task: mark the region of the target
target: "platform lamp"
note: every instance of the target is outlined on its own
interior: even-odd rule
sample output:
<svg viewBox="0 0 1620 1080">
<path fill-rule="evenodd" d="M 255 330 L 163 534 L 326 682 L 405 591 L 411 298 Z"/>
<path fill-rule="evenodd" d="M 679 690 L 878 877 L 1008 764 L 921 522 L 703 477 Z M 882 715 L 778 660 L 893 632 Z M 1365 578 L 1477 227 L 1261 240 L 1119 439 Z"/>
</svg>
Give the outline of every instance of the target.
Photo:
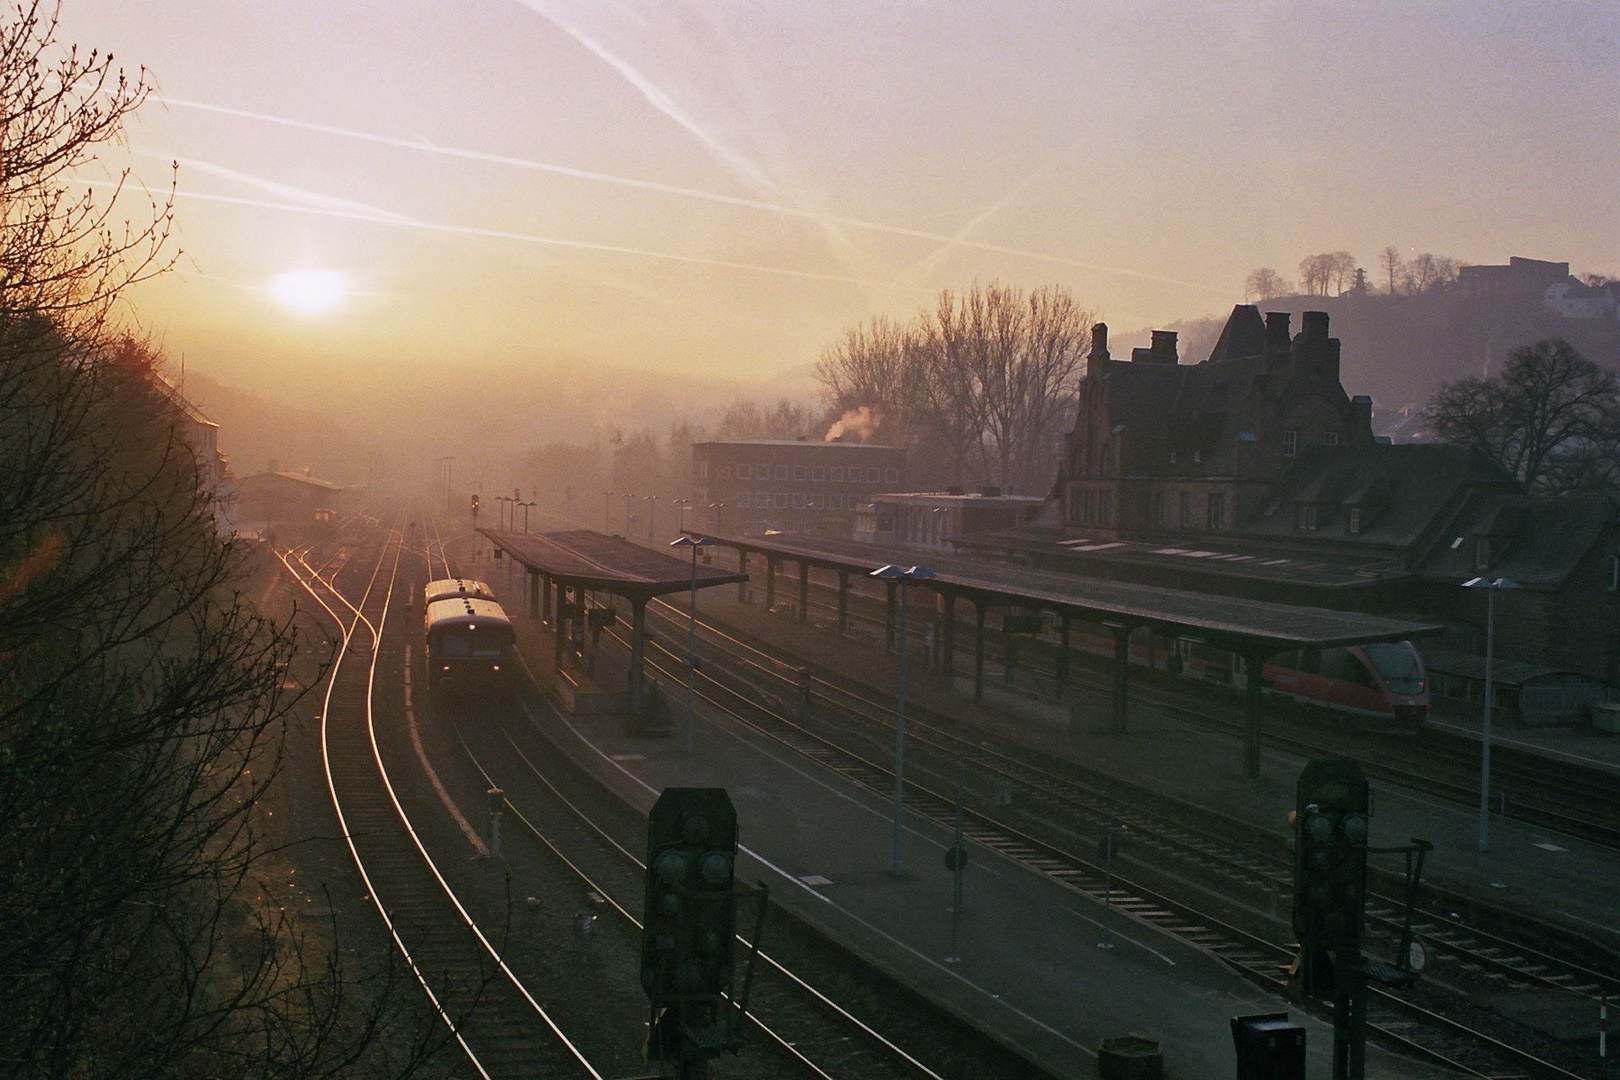
<svg viewBox="0 0 1620 1080">
<path fill-rule="evenodd" d="M 701 547 L 713 546 L 714 541 L 706 537 L 694 537 L 683 534 L 671 542 L 670 546 L 691 548 L 691 581 L 689 601 L 689 636 L 686 663 L 687 703 L 684 732 L 684 744 L 687 754 L 692 753 L 694 745 L 695 705 L 695 679 L 696 661 L 695 644 L 697 551 Z"/>
<path fill-rule="evenodd" d="M 1494 615 L 1495 597 L 1498 591 L 1520 588 L 1517 583 L 1507 578 L 1495 578 L 1475 577 L 1463 583 L 1464 587 L 1486 589 L 1486 637 L 1484 683 L 1484 702 L 1482 714 L 1482 755 L 1480 789 L 1478 837 L 1478 849 L 1481 853 L 1488 851 L 1489 786 L 1492 729 L 1492 711 L 1494 695 Z"/>
<path fill-rule="evenodd" d="M 525 512 L 525 519 L 524 530 L 526 534 L 530 532 L 530 523 L 529 512 L 531 508 L 537 506 L 537 501 L 519 501 L 514 506 L 522 506 Z"/>
<path fill-rule="evenodd" d="M 899 584 L 900 595 L 899 660 L 897 686 L 895 771 L 895 799 L 893 825 L 892 872 L 897 878 L 902 872 L 905 706 L 907 658 L 907 600 L 908 586 L 915 581 L 931 579 L 937 575 L 920 565 L 907 568 L 886 564 L 868 576 Z"/>
<path fill-rule="evenodd" d="M 678 525 L 677 533 L 685 534 L 684 520 L 685 514 L 687 510 L 692 509 L 693 505 L 689 499 L 682 499 L 675 502 L 675 506 L 679 512 Z"/>
<path fill-rule="evenodd" d="M 655 493 L 645 497 L 649 507 L 647 516 L 648 524 L 647 538 L 649 543 L 654 541 L 655 537 L 655 526 L 658 497 Z"/>
</svg>

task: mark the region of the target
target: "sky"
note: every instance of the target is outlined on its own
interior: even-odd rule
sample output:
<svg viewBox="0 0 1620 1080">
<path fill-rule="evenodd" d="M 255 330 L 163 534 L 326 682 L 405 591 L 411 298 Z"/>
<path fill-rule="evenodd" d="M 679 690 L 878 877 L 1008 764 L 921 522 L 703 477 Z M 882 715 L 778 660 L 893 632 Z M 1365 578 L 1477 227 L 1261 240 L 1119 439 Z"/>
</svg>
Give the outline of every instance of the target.
<svg viewBox="0 0 1620 1080">
<path fill-rule="evenodd" d="M 647 0 L 63 0 L 61 38 L 148 70 L 156 88 L 106 165 L 129 161 L 146 184 L 161 189 L 178 161 L 177 270 L 129 293 L 128 313 L 195 368 L 264 393 L 323 381 L 350 389 L 497 379 L 512 371 L 664 376 L 746 386 L 809 367 L 843 330 L 879 314 L 908 319 L 942 290 L 979 282 L 1064 286 L 1119 331 L 1230 310 L 1250 269 L 1270 265 L 1291 278 L 1303 255 L 1346 249 L 1372 270 L 1384 245 L 1498 264 L 1514 254 L 1570 262 L 1577 272 L 1620 272 L 1620 2 L 1333 2 L 854 0 Z"/>
</svg>

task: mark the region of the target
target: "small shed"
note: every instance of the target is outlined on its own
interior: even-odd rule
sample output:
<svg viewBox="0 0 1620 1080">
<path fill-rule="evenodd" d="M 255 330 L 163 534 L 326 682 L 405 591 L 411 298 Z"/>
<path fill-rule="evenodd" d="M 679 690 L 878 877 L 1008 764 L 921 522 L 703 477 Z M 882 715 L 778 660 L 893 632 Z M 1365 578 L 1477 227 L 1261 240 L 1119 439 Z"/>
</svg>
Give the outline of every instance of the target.
<svg viewBox="0 0 1620 1080">
<path fill-rule="evenodd" d="M 1572 671 L 1523 662 L 1498 659 L 1493 663 L 1492 680 L 1494 684 L 1493 714 L 1506 721 L 1532 726 L 1561 726 L 1587 723 L 1592 705 L 1620 700 L 1620 690 L 1596 679 Z M 1455 706 L 1482 705 L 1484 701 L 1485 660 L 1482 656 L 1439 649 L 1423 649 L 1423 653 L 1430 679 L 1431 698 L 1438 704 Z"/>
</svg>

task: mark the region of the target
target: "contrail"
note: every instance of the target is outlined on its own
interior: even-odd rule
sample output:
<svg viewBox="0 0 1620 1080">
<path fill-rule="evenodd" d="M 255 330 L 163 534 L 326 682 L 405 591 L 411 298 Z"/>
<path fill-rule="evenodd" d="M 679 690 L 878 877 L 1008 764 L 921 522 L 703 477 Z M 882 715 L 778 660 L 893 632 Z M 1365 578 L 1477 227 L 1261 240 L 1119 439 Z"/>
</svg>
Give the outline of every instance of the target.
<svg viewBox="0 0 1620 1080">
<path fill-rule="evenodd" d="M 487 152 L 438 146 L 419 140 L 412 140 L 195 101 L 166 97 L 159 99 L 168 105 L 199 110 L 413 151 L 555 174 L 604 184 L 654 192 L 818 222 L 832 222 L 856 228 L 935 243 L 957 243 L 960 247 L 1000 254 L 1224 296 L 1227 291 L 1166 276 L 983 241 L 959 240 L 949 235 L 835 214 L 824 215 L 789 205 L 593 171 Z"/>
<path fill-rule="evenodd" d="M 687 114 L 674 99 L 628 61 L 611 51 L 577 27 L 566 22 L 551 12 L 541 0 L 520 0 L 524 5 L 568 35 L 615 71 L 633 87 L 658 111 L 698 139 L 712 154 L 741 178 L 758 187 L 775 191 L 779 187 L 756 163 L 731 148 L 712 135 Z"/>
<path fill-rule="evenodd" d="M 223 203 L 261 209 L 408 228 L 427 232 L 520 242 L 655 259 L 873 288 L 884 283 L 849 276 L 732 261 L 633 247 L 534 235 L 508 231 L 425 221 L 391 214 L 381 217 L 373 213 L 255 199 L 244 197 L 178 190 L 177 198 Z M 65 182 L 93 189 L 111 189 L 116 186 L 110 182 L 75 178 Z"/>
<path fill-rule="evenodd" d="M 356 219 L 407 225 L 416 225 L 414 219 L 379 207 L 286 185 L 200 160 L 174 159 L 183 167 L 255 187 L 313 208 L 330 210 L 354 215 Z"/>
</svg>

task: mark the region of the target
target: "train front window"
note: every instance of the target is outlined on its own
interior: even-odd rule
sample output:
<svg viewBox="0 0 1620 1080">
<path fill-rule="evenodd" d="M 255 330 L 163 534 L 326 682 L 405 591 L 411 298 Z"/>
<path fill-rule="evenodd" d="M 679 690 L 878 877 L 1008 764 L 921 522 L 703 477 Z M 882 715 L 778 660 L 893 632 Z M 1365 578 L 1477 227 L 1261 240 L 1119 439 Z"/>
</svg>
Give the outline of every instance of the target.
<svg viewBox="0 0 1620 1080">
<path fill-rule="evenodd" d="M 1363 651 L 1386 683 L 1391 693 L 1410 696 L 1422 693 L 1424 686 L 1424 675 L 1421 660 L 1416 650 L 1408 642 L 1370 644 L 1363 647 Z"/>
<path fill-rule="evenodd" d="M 436 650 L 438 655 L 443 658 L 465 658 L 472 654 L 472 642 L 466 634 L 447 633 L 439 635 L 436 644 Z"/>
</svg>

